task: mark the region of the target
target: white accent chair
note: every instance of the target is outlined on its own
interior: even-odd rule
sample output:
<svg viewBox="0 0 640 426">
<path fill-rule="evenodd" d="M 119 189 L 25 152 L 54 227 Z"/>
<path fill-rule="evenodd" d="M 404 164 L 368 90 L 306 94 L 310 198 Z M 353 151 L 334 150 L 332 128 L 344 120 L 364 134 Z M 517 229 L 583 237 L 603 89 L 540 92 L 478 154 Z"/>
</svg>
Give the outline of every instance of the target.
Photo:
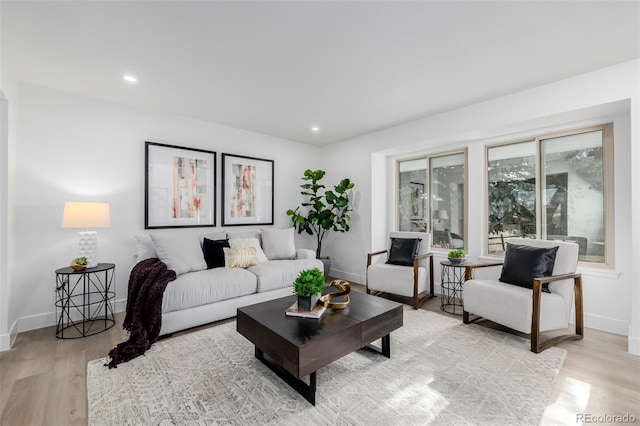
<svg viewBox="0 0 640 426">
<path fill-rule="evenodd" d="M 430 251 L 431 245 L 431 234 L 422 232 L 389 232 L 389 246 L 392 238 L 398 238 L 421 239 L 418 253 L 413 259 L 411 266 L 407 266 L 383 263 L 387 260 L 382 254 L 388 254 L 389 249 L 370 253 L 367 257 L 367 267 L 366 290 L 367 294 L 377 294 L 387 293 L 412 298 L 412 307 L 417 310 L 421 304 L 430 297 L 434 297 L 433 260 L 433 255 Z"/>
<path fill-rule="evenodd" d="M 470 314 L 477 315 L 515 330 L 530 335 L 532 352 L 538 353 L 554 344 L 568 340 L 578 340 L 583 338 L 583 315 L 581 274 L 576 273 L 579 247 L 576 243 L 520 238 L 513 238 L 508 241 L 514 244 L 545 248 L 559 247 L 556 255 L 552 276 L 533 279 L 532 289 L 504 283 L 498 280 L 472 279 L 464 282 L 464 302 L 463 323 L 470 324 Z M 540 340 L 540 332 L 565 329 L 569 327 L 572 305 L 575 298 L 575 333 L 551 338 L 544 342 Z M 542 292 L 543 284 L 548 284 L 550 293 Z"/>
</svg>

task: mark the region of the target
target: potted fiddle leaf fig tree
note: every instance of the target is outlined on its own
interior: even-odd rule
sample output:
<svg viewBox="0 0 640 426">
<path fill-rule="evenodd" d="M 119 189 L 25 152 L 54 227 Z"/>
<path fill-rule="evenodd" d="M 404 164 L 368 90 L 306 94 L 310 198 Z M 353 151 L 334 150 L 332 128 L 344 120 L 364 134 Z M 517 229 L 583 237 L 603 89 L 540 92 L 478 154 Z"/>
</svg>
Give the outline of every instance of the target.
<svg viewBox="0 0 640 426">
<path fill-rule="evenodd" d="M 298 296 L 298 310 L 305 311 L 311 311 L 314 306 L 316 305 L 322 290 L 325 286 L 325 279 L 323 273 L 317 268 L 302 270 L 293 283 L 293 292 Z"/>
<path fill-rule="evenodd" d="M 323 240 L 330 231 L 343 232 L 349 231 L 349 222 L 351 218 L 348 213 L 353 210 L 349 204 L 349 191 L 354 187 L 354 183 L 347 178 L 342 179 L 332 190 L 327 188 L 322 182 L 326 171 L 306 169 L 302 178 L 304 183 L 300 185 L 304 199 L 300 206 L 287 210 L 286 214 L 291 216 L 292 222 L 298 233 L 306 232 L 307 234 L 316 236 L 316 258 L 321 259 L 325 265 L 325 274 L 329 273 L 330 263 L 329 258 L 322 258 L 321 253 Z"/>
</svg>

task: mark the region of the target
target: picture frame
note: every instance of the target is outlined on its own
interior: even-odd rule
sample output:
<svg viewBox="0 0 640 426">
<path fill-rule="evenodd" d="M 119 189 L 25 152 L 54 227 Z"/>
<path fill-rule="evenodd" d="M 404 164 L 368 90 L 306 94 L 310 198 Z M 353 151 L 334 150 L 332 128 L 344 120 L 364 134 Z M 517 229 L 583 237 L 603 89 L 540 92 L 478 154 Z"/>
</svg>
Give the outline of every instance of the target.
<svg viewBox="0 0 640 426">
<path fill-rule="evenodd" d="M 216 152 L 146 141 L 145 146 L 145 229 L 201 227 L 210 227 L 216 225 L 216 177 L 217 173 Z"/>
<path fill-rule="evenodd" d="M 221 216 L 222 226 L 261 225 L 272 225 L 274 216 L 273 210 L 274 190 L 274 160 L 222 153 L 222 211 Z"/>
</svg>

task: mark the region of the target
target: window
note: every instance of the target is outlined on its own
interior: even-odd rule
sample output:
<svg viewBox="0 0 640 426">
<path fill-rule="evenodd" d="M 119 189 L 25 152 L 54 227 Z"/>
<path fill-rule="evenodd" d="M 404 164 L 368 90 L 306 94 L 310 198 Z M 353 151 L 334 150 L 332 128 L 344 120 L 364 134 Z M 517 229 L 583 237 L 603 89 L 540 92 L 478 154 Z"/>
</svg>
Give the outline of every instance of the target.
<svg viewBox="0 0 640 426">
<path fill-rule="evenodd" d="M 399 175 L 398 208 L 399 225 L 398 228 L 401 231 L 413 231 L 426 232 L 425 212 L 427 206 L 425 189 L 427 166 L 427 162 L 426 158 L 400 161 L 398 165 Z"/>
<path fill-rule="evenodd" d="M 418 159 L 402 160 L 398 162 L 398 230 L 403 231 L 409 231 L 432 232 L 432 248 L 464 248 L 465 244 L 466 222 L 465 218 L 466 194 L 466 150 L 455 152 L 428 156 Z"/>
<path fill-rule="evenodd" d="M 612 244 L 613 226 L 611 215 L 613 190 L 611 183 L 613 148 L 612 124 L 604 126 L 539 137 L 526 141 L 487 147 L 488 217 L 487 253 L 494 254 L 502 252 L 508 239 L 515 236 L 570 241 L 576 242 L 579 247 L 579 261 L 595 264 L 610 265 Z"/>
</svg>

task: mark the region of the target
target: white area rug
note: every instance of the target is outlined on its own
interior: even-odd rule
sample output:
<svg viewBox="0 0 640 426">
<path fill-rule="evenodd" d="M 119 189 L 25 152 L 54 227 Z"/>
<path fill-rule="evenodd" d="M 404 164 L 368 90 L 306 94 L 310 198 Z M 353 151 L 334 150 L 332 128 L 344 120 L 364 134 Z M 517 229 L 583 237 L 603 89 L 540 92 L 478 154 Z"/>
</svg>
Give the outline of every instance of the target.
<svg viewBox="0 0 640 426">
<path fill-rule="evenodd" d="M 351 354 L 318 371 L 316 406 L 310 404 L 255 358 L 253 345 L 237 332 L 233 322 L 156 343 L 145 355 L 110 370 L 103 366 L 104 359 L 91 361 L 87 368 L 89 425 L 119 425 L 130 424 L 169 425 L 223 424 L 254 425 L 274 424 L 361 425 L 537 425 L 541 419 L 555 376 L 565 357 L 567 351 L 553 347 L 537 355 L 530 352 L 525 339 L 476 325 L 463 325 L 461 321 L 426 311 L 407 308 L 404 312 L 404 326 L 391 334 L 391 360 L 366 349 Z"/>
</svg>

